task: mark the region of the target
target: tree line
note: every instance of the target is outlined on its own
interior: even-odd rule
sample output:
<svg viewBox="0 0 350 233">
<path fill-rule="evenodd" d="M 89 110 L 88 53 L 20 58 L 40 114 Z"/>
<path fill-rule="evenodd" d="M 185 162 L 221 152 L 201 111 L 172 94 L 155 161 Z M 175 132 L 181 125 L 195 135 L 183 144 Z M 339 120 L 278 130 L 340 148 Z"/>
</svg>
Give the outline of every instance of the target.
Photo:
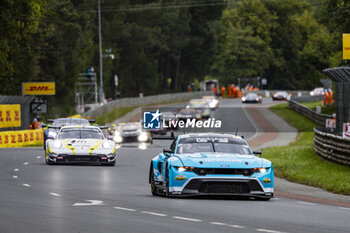
<svg viewBox="0 0 350 233">
<path fill-rule="evenodd" d="M 103 58 L 104 90 L 107 98 L 114 98 L 117 92 L 123 97 L 161 93 L 187 90 L 189 84 L 208 78 L 218 79 L 222 84 L 237 83 L 238 78 L 259 76 L 268 80 L 268 88 L 277 89 L 309 89 L 320 85 L 319 79 L 323 78 L 322 69 L 341 64 L 341 34 L 349 28 L 349 6 L 345 0 L 230 0 L 123 0 L 119 1 L 101 0 L 102 43 L 104 53 L 114 53 L 115 60 Z M 98 75 L 99 71 L 97 0 L 3 0 L 0 4 L 0 83 L 0 95 L 21 95 L 21 82 L 36 81 L 56 81 L 56 96 L 48 98 L 51 114 L 60 115 L 74 113 L 74 89 L 79 73 L 85 73 L 92 65 Z M 119 77 L 118 88 L 114 83 L 115 74 Z"/>
</svg>

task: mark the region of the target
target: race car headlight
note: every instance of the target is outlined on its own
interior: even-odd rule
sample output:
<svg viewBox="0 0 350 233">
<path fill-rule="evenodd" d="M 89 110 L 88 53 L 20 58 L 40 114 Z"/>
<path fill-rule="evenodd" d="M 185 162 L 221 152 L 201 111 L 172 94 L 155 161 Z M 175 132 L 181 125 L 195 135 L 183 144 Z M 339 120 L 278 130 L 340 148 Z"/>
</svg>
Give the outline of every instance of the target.
<svg viewBox="0 0 350 233">
<path fill-rule="evenodd" d="M 267 168 L 254 168 L 253 171 L 255 172 L 266 173 L 267 172 Z"/>
<path fill-rule="evenodd" d="M 148 134 L 145 132 L 141 132 L 141 133 L 138 137 L 138 141 L 143 142 L 147 141 L 148 139 Z"/>
<path fill-rule="evenodd" d="M 113 139 L 116 143 L 120 143 L 124 140 L 123 139 L 119 134 L 117 135 L 115 135 Z"/>
<path fill-rule="evenodd" d="M 55 141 L 54 144 L 55 149 L 56 148 L 60 148 L 62 145 L 63 144 L 59 141 Z"/>
<path fill-rule="evenodd" d="M 257 96 L 256 101 L 259 101 L 259 98 Z"/>
<path fill-rule="evenodd" d="M 49 131 L 48 136 L 49 137 L 55 138 L 57 134 L 57 133 L 53 131 Z"/>
<path fill-rule="evenodd" d="M 110 142 L 106 142 L 108 141 L 104 142 L 102 146 L 103 146 L 104 149 L 108 149 L 112 147 L 111 146 Z"/>
<path fill-rule="evenodd" d="M 182 167 L 177 167 L 177 169 L 179 172 L 192 171 L 194 170 L 194 167 L 184 167 L 180 166 Z"/>
<path fill-rule="evenodd" d="M 242 97 L 242 99 L 240 100 L 245 101 L 246 99 L 246 97 Z"/>
</svg>

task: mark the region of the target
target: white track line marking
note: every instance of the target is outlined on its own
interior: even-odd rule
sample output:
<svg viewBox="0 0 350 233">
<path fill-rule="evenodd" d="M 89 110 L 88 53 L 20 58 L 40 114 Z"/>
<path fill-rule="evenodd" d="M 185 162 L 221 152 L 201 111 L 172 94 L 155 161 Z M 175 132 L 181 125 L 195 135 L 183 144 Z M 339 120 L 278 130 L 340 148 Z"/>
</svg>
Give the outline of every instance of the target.
<svg viewBox="0 0 350 233">
<path fill-rule="evenodd" d="M 21 184 L 26 187 L 31 187 L 31 185 L 27 184 Z"/>
<path fill-rule="evenodd" d="M 27 162 L 23 163 L 23 165 L 28 165 L 29 163 L 30 162 Z"/>
<path fill-rule="evenodd" d="M 165 217 L 166 216 L 168 215 L 160 213 L 145 211 L 141 211 L 141 213 L 152 215 Z"/>
<path fill-rule="evenodd" d="M 19 177 L 17 176 L 12 176 L 12 178 L 17 179 Z"/>
<path fill-rule="evenodd" d="M 313 205 L 313 206 L 317 204 L 314 203 L 306 202 L 299 201 L 296 203 L 308 205 Z"/>
<path fill-rule="evenodd" d="M 202 220 L 198 219 L 187 218 L 185 217 L 178 216 L 174 216 L 171 218 L 182 220 L 196 222 L 202 222 Z"/>
<path fill-rule="evenodd" d="M 16 172 L 20 170 L 17 168 L 14 169 L 15 173 Z"/>
<path fill-rule="evenodd" d="M 62 195 L 59 194 L 50 192 L 49 194 L 53 196 L 60 197 Z"/>
<path fill-rule="evenodd" d="M 229 225 L 230 227 L 235 228 L 239 228 L 240 229 L 245 228 L 245 226 L 235 225 Z"/>
<path fill-rule="evenodd" d="M 120 207 L 112 207 L 115 209 L 127 211 L 135 212 L 137 210 L 128 208 Z"/>
<path fill-rule="evenodd" d="M 36 159 L 40 159 L 41 157 L 42 156 L 37 156 Z"/>
<path fill-rule="evenodd" d="M 284 232 L 272 230 L 264 229 L 255 229 L 260 232 L 276 233 L 284 233 Z"/>
<path fill-rule="evenodd" d="M 223 225 L 221 226 L 227 225 L 227 224 L 219 222 L 210 222 L 211 224 L 216 225 Z"/>
<path fill-rule="evenodd" d="M 104 201 L 96 200 L 84 200 L 88 202 L 86 203 L 75 203 L 71 206 L 93 206 L 106 205 L 102 202 Z"/>
<path fill-rule="evenodd" d="M 350 208 L 342 207 L 338 207 L 339 209 L 346 210 L 350 211 Z"/>
</svg>

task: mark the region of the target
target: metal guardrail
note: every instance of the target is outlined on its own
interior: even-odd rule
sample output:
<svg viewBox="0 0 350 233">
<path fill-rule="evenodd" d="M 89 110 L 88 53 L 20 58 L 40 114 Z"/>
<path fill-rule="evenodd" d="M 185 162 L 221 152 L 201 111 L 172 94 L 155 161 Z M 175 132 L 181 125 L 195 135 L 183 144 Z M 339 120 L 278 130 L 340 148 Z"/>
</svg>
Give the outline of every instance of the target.
<svg viewBox="0 0 350 233">
<path fill-rule="evenodd" d="M 350 139 L 343 138 L 326 132 L 323 128 L 319 127 L 314 128 L 314 150 L 317 155 L 328 160 L 338 163 L 343 165 L 350 166 Z"/>
<path fill-rule="evenodd" d="M 318 113 L 314 111 L 310 108 L 300 103 L 299 104 L 298 97 L 289 101 L 288 102 L 288 107 L 292 109 L 302 115 L 308 118 L 312 121 L 321 126 L 325 126 L 326 119 L 331 118 L 331 116 L 330 115 Z M 309 100 L 306 100 L 302 102 L 305 102 Z M 299 99 L 299 100 L 303 100 L 301 99 Z"/>
</svg>

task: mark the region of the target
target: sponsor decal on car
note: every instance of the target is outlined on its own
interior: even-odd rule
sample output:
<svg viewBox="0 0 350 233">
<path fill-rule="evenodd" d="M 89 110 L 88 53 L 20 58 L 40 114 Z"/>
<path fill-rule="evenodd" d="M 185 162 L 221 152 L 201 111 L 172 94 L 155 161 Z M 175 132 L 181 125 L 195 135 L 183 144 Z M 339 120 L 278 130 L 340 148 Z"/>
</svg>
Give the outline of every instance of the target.
<svg viewBox="0 0 350 233">
<path fill-rule="evenodd" d="M 183 175 L 177 175 L 174 179 L 178 181 L 182 181 L 187 179 L 187 177 Z"/>
</svg>

